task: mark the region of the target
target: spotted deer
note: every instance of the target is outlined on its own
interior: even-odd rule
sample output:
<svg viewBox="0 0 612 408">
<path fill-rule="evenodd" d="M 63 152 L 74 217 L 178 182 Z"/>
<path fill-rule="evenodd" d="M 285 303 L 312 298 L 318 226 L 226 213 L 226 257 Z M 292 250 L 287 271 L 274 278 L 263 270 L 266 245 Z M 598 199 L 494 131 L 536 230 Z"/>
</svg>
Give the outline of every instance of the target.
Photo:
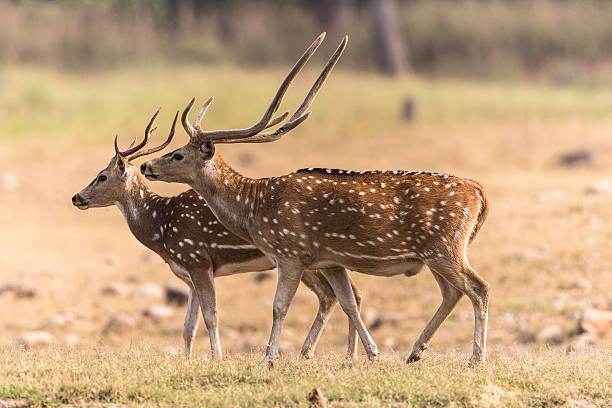
<svg viewBox="0 0 612 408">
<path fill-rule="evenodd" d="M 305 269 L 322 268 L 342 307 L 354 322 L 369 357 L 375 360 L 379 351 L 361 321 L 346 269 L 377 276 L 415 275 L 427 264 L 439 286 L 444 300 L 415 343 L 407 362 L 418 361 L 434 334 L 464 294 L 471 300 L 475 315 L 474 343 L 471 363 L 484 361 L 486 353 L 486 334 L 490 285 L 468 264 L 466 250 L 480 229 L 488 214 L 489 204 L 484 187 L 473 180 L 442 174 L 418 171 L 360 171 L 314 168 L 302 169 L 283 176 L 253 179 L 241 175 L 230 167 L 215 151 L 215 145 L 221 143 L 254 143 L 274 141 L 304 121 L 314 97 L 346 45 L 345 37 L 303 103 L 290 118 L 275 131 L 261 132 L 270 125 L 288 86 L 322 41 L 322 34 L 306 51 L 286 77 L 260 121 L 247 129 L 204 131 L 200 124 L 212 100 L 206 102 L 192 125 L 187 121 L 194 99 L 189 103 L 182 115 L 183 125 L 190 138 L 188 145 L 141 165 L 141 171 L 148 179 L 187 183 L 205 198 L 214 214 L 232 232 L 255 245 L 278 265 L 279 274 L 273 309 L 273 325 L 266 354 L 268 361 L 277 358 L 280 335 L 284 318 Z"/>
<path fill-rule="evenodd" d="M 118 206 L 123 214 L 132 233 L 144 245 L 156 253 L 169 265 L 172 272 L 190 287 L 189 297 L 183 332 L 186 356 L 190 357 L 198 326 L 200 306 L 208 330 L 213 357 L 221 359 L 222 353 L 218 331 L 218 316 L 214 278 L 247 272 L 267 270 L 274 266 L 266 256 L 254 246 L 228 231 L 215 217 L 203 198 L 192 189 L 172 197 L 158 196 L 150 190 L 145 179 L 131 163 L 134 159 L 160 151 L 168 145 L 174 132 L 176 116 L 168 139 L 160 146 L 146 150 L 142 150 L 150 136 L 152 124 L 158 113 L 155 114 L 147 126 L 143 142 L 124 151 L 119 151 L 115 137 L 115 155 L 108 164 L 87 187 L 72 197 L 72 204 L 82 210 L 94 207 Z M 310 271 L 302 276 L 301 281 L 317 295 L 319 302 L 319 311 L 301 350 L 303 356 L 312 357 L 315 347 L 337 301 L 333 290 L 320 271 Z M 349 358 L 356 354 L 357 332 L 350 323 L 348 352 Z M 359 288 L 352 286 L 359 302 L 361 298 Z"/>
</svg>

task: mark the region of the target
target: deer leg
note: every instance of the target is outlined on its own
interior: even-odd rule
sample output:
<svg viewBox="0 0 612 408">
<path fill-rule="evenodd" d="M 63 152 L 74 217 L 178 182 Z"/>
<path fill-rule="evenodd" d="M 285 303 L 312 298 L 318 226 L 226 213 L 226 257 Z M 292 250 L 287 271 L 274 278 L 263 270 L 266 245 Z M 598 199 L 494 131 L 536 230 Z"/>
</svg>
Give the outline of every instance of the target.
<svg viewBox="0 0 612 408">
<path fill-rule="evenodd" d="M 356 357 L 358 345 L 358 333 L 353 321 L 349 318 L 348 340 L 347 355 L 348 359 L 352 359 Z M 362 293 L 360 290 L 355 284 L 349 276 L 349 279 L 352 287 L 356 302 L 357 310 L 360 316 L 362 301 Z"/>
<path fill-rule="evenodd" d="M 187 311 L 185 317 L 183 331 L 183 336 L 185 344 L 185 354 L 188 359 L 192 353 L 192 346 L 197 333 L 199 321 L 199 303 L 198 298 L 192 287 L 190 287 Z"/>
<path fill-rule="evenodd" d="M 323 270 L 323 273 L 332 287 L 337 297 L 342 308 L 352 321 L 355 326 L 364 346 L 369 359 L 372 360 L 377 360 L 379 354 L 377 347 L 366 328 L 360 316 L 354 292 L 346 269 L 339 267 Z"/>
<path fill-rule="evenodd" d="M 302 266 L 286 265 L 279 264 L 278 269 L 278 281 L 273 306 L 273 324 L 264 360 L 271 364 L 279 357 L 279 351 L 280 336 L 285 317 L 291 303 L 298 287 L 303 273 Z"/>
<path fill-rule="evenodd" d="M 407 363 L 415 362 L 421 359 L 422 352 L 429 348 L 429 342 L 440 326 L 455 307 L 462 296 L 464 294 L 454 287 L 440 275 L 434 271 L 431 271 L 439 286 L 442 294 L 442 302 L 438 309 L 421 334 L 415 343 L 412 352 L 407 361 Z"/>
<path fill-rule="evenodd" d="M 209 335 L 212 357 L 214 359 L 222 359 L 222 353 L 218 330 L 218 311 L 216 297 L 214 280 L 212 267 L 205 271 L 192 272 L 191 277 L 200 305 L 204 319 Z"/>
<path fill-rule="evenodd" d="M 301 351 L 301 356 L 305 358 L 312 358 L 314 355 L 314 351 L 324 328 L 327 323 L 336 304 L 337 300 L 331 287 L 319 270 L 305 271 L 302 277 L 302 282 L 315 293 L 319 301 L 319 308 L 315 319 L 303 345 Z"/>
<path fill-rule="evenodd" d="M 470 365 L 478 363 L 484 362 L 486 357 L 486 344 L 488 313 L 488 305 L 490 288 L 488 283 L 473 270 L 465 260 L 463 263 L 456 266 L 444 265 L 429 265 L 431 269 L 435 270 L 441 275 L 453 286 L 465 294 L 470 300 L 473 306 L 475 318 L 474 337 L 473 354 L 470 359 Z"/>
</svg>

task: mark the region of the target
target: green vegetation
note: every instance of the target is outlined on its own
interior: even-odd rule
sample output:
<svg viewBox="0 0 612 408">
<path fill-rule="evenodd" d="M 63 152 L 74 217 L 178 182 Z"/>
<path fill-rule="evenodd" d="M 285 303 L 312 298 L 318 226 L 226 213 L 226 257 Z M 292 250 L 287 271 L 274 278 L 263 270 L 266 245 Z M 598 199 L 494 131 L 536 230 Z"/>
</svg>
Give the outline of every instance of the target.
<svg viewBox="0 0 612 408">
<path fill-rule="evenodd" d="M 207 65 L 234 60 L 244 65 L 269 65 L 293 60 L 296 50 L 301 50 L 319 31 L 328 30 L 333 37 L 348 32 L 352 43 L 342 65 L 361 70 L 372 70 L 374 66 L 374 46 L 371 9 L 367 0 L 343 1 L 342 17 L 327 23 L 317 15 L 312 4 L 306 1 L 263 1 L 173 0 L 31 1 L 0 2 L 0 62 L 47 64 L 75 69 L 90 67 L 106 68 L 138 62 L 146 64 L 154 60 L 190 62 Z M 428 76 L 442 74 L 497 77 L 540 76 L 564 82 L 589 82 L 606 77 L 612 55 L 612 3 L 598 0 L 549 0 L 437 1 L 400 1 L 397 14 L 401 35 L 408 47 L 412 65 L 417 72 Z"/>
<path fill-rule="evenodd" d="M 419 363 L 408 366 L 398 357 L 391 356 L 373 364 L 362 359 L 349 363 L 340 355 L 310 360 L 283 359 L 271 369 L 260 362 L 260 355 L 234 355 L 221 362 L 211 362 L 197 356 L 190 361 L 151 349 L 137 348 L 122 352 L 61 350 L 41 351 L 22 351 L 12 348 L 2 348 L 0 352 L 0 399 L 24 400 L 31 406 L 92 403 L 116 403 L 134 405 L 197 406 L 307 406 L 307 394 L 315 387 L 319 387 L 332 406 L 381 406 L 386 404 L 420 407 L 492 407 L 609 406 L 612 402 L 612 353 L 585 351 L 567 354 L 544 349 L 521 357 L 511 357 L 495 352 L 484 366 L 468 369 L 463 355 L 430 353 Z"/>
</svg>

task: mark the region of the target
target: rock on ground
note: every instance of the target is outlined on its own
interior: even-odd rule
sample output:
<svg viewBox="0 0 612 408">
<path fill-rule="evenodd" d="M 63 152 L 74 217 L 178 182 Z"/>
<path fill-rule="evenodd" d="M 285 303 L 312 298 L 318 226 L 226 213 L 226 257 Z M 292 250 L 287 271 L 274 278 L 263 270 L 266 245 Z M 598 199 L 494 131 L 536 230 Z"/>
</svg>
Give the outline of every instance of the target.
<svg viewBox="0 0 612 408">
<path fill-rule="evenodd" d="M 57 314 L 53 316 L 44 322 L 42 324 L 40 328 L 48 330 L 65 327 L 71 325 L 75 321 L 77 317 L 75 313 L 70 311 L 65 311 Z"/>
<path fill-rule="evenodd" d="M 379 329 L 385 325 L 389 325 L 396 326 L 399 321 L 404 318 L 404 315 L 399 313 L 389 313 L 385 314 L 382 314 L 376 317 L 370 326 L 370 330 L 374 331 Z"/>
<path fill-rule="evenodd" d="M 596 180 L 587 185 L 584 190 L 585 194 L 604 194 L 612 192 L 612 183 L 608 181 L 604 180 Z"/>
<path fill-rule="evenodd" d="M 119 315 L 112 316 L 107 323 L 103 331 L 105 333 L 111 332 L 118 333 L 122 333 L 134 328 L 136 324 L 135 319 L 128 315 L 122 314 L 117 314 Z"/>
<path fill-rule="evenodd" d="M 0 286 L 0 294 L 5 293 L 13 293 L 16 298 L 30 298 L 34 297 L 38 295 L 38 290 L 34 287 L 22 282 L 8 281 L 1 285 Z"/>
<path fill-rule="evenodd" d="M 587 309 L 583 311 L 578 323 L 579 331 L 584 333 L 588 333 L 597 338 L 603 336 L 612 325 L 612 311 L 595 309 Z"/>
<path fill-rule="evenodd" d="M 135 292 L 139 297 L 162 298 L 162 289 L 158 285 L 150 283 L 146 283 L 137 287 Z"/>
<path fill-rule="evenodd" d="M 535 338 L 536 341 L 543 342 L 549 344 L 558 344 L 564 341 L 566 337 L 566 335 L 561 327 L 556 325 L 549 325 L 544 328 L 536 333 Z"/>
<path fill-rule="evenodd" d="M 174 317 L 175 311 L 171 308 L 165 305 L 161 304 L 156 304 L 148 307 L 142 311 L 142 315 L 156 323 L 158 323 L 164 320 Z"/>
<path fill-rule="evenodd" d="M 43 331 L 35 331 L 24 334 L 16 339 L 16 343 L 27 349 L 38 347 L 44 347 L 49 346 L 53 343 L 54 339 L 50 333 Z"/>
<path fill-rule="evenodd" d="M 170 281 L 166 283 L 165 287 L 166 303 L 170 304 L 174 304 L 178 306 L 182 306 L 188 303 L 189 295 L 189 287 L 182 283 L 174 281 Z"/>
<path fill-rule="evenodd" d="M 68 346 L 75 346 L 79 344 L 80 343 L 80 339 L 77 335 L 73 334 L 66 334 L 63 338 L 63 343 Z"/>
<path fill-rule="evenodd" d="M 277 277 L 277 270 L 275 269 L 270 269 L 272 270 L 263 271 L 256 274 L 254 278 L 255 282 L 259 283 L 268 280 L 273 279 L 276 275 Z"/>
<path fill-rule="evenodd" d="M 315 408 L 327 408 L 328 404 L 328 400 L 325 398 L 323 394 L 319 388 L 314 388 L 308 395 L 309 400 Z"/>
<path fill-rule="evenodd" d="M 121 282 L 112 282 L 102 288 L 101 292 L 103 295 L 120 296 L 128 296 L 131 291 L 128 285 Z"/>
</svg>

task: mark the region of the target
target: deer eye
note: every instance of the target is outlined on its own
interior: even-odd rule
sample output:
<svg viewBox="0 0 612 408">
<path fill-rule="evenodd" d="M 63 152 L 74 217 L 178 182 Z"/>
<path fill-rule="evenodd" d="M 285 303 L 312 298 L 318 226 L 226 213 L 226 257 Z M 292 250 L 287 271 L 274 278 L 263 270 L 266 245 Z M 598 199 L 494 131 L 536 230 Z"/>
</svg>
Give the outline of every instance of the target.
<svg viewBox="0 0 612 408">
<path fill-rule="evenodd" d="M 173 160 L 181 160 L 185 157 L 182 154 L 178 153 L 174 153 L 172 157 Z"/>
<path fill-rule="evenodd" d="M 97 181 L 99 182 L 103 182 L 107 180 L 107 177 L 104 175 L 99 175 Z"/>
</svg>

